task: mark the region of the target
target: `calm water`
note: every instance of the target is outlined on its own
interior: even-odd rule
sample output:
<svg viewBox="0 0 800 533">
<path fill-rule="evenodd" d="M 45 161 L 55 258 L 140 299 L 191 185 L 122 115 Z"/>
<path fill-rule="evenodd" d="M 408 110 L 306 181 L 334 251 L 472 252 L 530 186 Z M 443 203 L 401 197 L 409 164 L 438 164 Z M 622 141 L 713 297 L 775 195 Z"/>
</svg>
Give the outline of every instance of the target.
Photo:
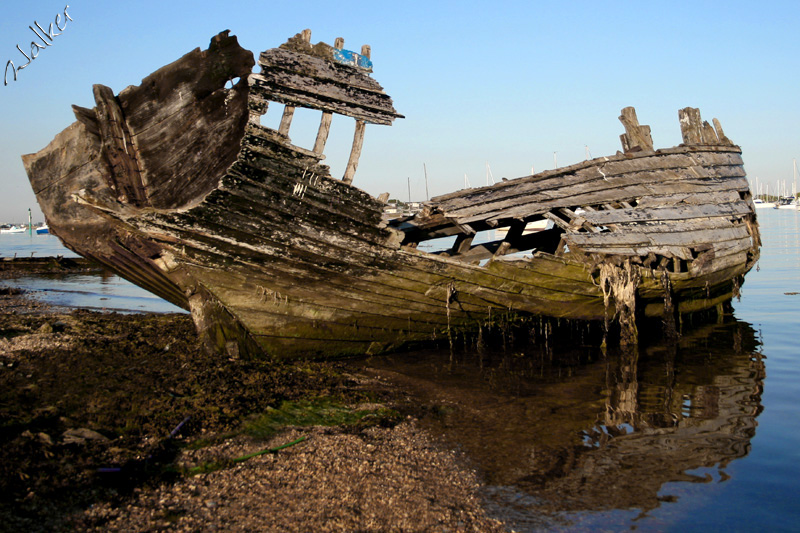
<svg viewBox="0 0 800 533">
<path fill-rule="evenodd" d="M 581 343 L 580 331 L 569 344 L 500 351 L 449 353 L 420 353 L 372 359 L 359 363 L 411 391 L 415 401 L 428 407 L 421 421 L 465 453 L 487 483 L 483 496 L 490 513 L 519 531 L 563 530 L 570 531 L 796 531 L 800 529 L 800 370 L 798 349 L 800 294 L 800 219 L 796 211 L 759 210 L 763 244 L 759 269 L 749 272 L 731 320 L 688 329 L 678 344 L 642 347 L 637 354 L 601 353 L 594 345 Z"/>
<path fill-rule="evenodd" d="M 183 310 L 113 274 L 105 273 L 96 275 L 78 274 L 51 274 L 40 276 L 22 276 L 12 279 L 0 280 L 0 286 L 10 286 L 25 289 L 30 296 L 56 306 L 123 312 L 184 312 Z M 21 234 L 0 234 L 0 257 L 37 257 L 62 255 L 66 257 L 76 257 L 78 255 L 63 247 L 56 236 L 47 234 L 41 235 L 25 233 Z"/>
<path fill-rule="evenodd" d="M 758 212 L 763 241 L 759 269 L 749 272 L 731 320 L 689 328 L 678 344 L 642 347 L 637 353 L 602 353 L 577 332 L 572 343 L 557 345 L 541 343 L 522 350 L 466 351 L 451 358 L 449 351 L 412 353 L 352 362 L 357 368 L 375 371 L 410 391 L 414 403 L 427 406 L 421 423 L 464 451 L 487 485 L 482 495 L 490 512 L 518 531 L 564 530 L 575 531 L 703 531 L 795 531 L 800 529 L 800 369 L 797 351 L 800 320 L 800 215 L 795 211 L 765 209 Z M 69 279 L 23 278 L 6 282 L 31 288 L 44 298 L 71 298 L 74 293 L 97 299 L 88 307 L 140 309 L 142 297 L 157 305 L 158 299 L 118 278 L 74 276 Z M 55 237 L 0 235 L 0 255 L 53 255 L 64 252 Z"/>
</svg>

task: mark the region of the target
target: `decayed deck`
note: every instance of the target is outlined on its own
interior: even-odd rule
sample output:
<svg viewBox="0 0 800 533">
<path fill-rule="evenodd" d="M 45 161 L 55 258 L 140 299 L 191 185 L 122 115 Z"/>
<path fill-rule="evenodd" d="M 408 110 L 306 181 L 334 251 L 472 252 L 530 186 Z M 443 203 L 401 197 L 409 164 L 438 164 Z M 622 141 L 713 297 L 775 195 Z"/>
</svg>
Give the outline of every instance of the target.
<svg viewBox="0 0 800 533">
<path fill-rule="evenodd" d="M 252 57 L 224 32 L 215 38 L 207 51 L 195 51 L 115 96 L 110 89 L 95 85 L 95 109 L 75 108 L 79 122 L 66 129 L 42 152 L 23 158 L 50 227 L 75 251 L 98 260 L 125 277 L 191 312 L 209 348 L 231 352 L 265 352 L 277 356 L 373 353 L 447 335 L 455 329 L 475 330 L 503 315 L 538 315 L 588 320 L 618 319 L 633 324 L 638 314 L 657 316 L 709 308 L 731 297 L 741 277 L 756 261 L 760 241 L 739 151 L 720 130 L 702 122 L 696 109 L 681 110 L 684 145 L 654 152 L 648 126 L 640 126 L 631 107 L 623 111 L 623 153 L 482 188 L 435 197 L 418 216 L 387 222 L 382 219 L 383 202 L 352 185 L 367 124 L 388 124 L 400 116 L 379 84 L 369 77 L 369 46 L 355 54 L 323 44 L 311 45 L 308 31 L 259 56 L 260 73 L 251 74 Z M 332 177 L 323 157 L 333 112 L 354 118 L 356 127 L 349 163 L 341 180 Z M 313 147 L 295 147 L 289 135 L 296 106 L 320 111 L 320 128 Z M 273 130 L 259 124 L 271 101 L 285 104 L 279 128 Z M 450 248 L 432 253 L 419 248 L 425 241 L 448 236 L 456 238 Z M 528 222 L 550 220 L 550 229 L 531 233 L 523 231 Z M 478 242 L 477 234 L 504 228 L 502 236 Z M 343 55 L 351 64 L 333 61 Z"/>
</svg>

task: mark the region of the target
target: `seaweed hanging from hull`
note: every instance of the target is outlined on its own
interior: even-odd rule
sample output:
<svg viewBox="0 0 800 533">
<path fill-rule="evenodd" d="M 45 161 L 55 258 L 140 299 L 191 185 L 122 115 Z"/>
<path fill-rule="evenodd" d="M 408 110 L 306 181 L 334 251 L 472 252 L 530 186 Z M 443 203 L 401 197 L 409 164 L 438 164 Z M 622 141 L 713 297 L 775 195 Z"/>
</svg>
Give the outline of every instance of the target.
<svg viewBox="0 0 800 533">
<path fill-rule="evenodd" d="M 637 291 L 641 277 L 638 269 L 634 267 L 629 259 L 625 259 L 621 266 L 608 262 L 603 263 L 599 265 L 599 272 L 600 282 L 603 294 L 605 310 L 605 328 L 608 332 L 610 320 L 614 320 L 620 325 L 620 337 L 619 341 L 621 345 L 630 345 L 638 343 L 638 330 L 636 316 L 636 307 Z M 614 315 L 609 317 L 612 301 L 613 300 Z"/>
</svg>

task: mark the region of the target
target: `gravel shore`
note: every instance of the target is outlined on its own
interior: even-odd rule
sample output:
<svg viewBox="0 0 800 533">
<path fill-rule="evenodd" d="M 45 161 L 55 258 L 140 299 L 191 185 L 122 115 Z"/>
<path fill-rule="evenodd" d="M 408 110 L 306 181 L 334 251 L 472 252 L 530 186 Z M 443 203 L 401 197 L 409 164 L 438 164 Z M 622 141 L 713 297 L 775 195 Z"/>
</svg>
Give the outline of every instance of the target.
<svg viewBox="0 0 800 533">
<path fill-rule="evenodd" d="M 52 309 L 7 289 L 0 296 L 0 491 L 0 531 L 507 531 L 503 525 L 487 516 L 477 496 L 479 482 L 462 457 L 422 429 L 413 415 L 394 403 L 404 393 L 366 376 L 356 375 L 335 363 L 248 361 L 215 358 L 200 352 L 190 319 L 184 315 L 121 315 Z M 259 453 L 298 441 L 278 451 Z"/>
</svg>

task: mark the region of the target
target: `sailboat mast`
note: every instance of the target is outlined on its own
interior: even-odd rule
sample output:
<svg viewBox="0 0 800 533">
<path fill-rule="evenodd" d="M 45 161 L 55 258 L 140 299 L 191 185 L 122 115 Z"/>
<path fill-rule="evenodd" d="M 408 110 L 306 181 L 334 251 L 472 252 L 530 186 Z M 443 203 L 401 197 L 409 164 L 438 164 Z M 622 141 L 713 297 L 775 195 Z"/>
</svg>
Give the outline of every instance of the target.
<svg viewBox="0 0 800 533">
<path fill-rule="evenodd" d="M 428 183 L 428 179 L 426 165 L 427 164 L 423 163 L 424 174 L 425 178 L 426 196 L 426 201 L 430 199 L 429 196 Z"/>
</svg>

